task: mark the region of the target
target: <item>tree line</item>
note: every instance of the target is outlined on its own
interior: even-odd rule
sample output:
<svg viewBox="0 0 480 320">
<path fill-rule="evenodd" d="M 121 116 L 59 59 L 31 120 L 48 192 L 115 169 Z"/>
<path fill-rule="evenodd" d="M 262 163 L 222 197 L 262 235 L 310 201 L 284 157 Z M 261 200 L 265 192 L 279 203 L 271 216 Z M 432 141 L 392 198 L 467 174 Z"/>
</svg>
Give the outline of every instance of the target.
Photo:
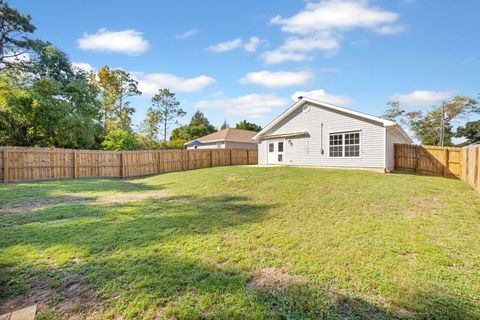
<svg viewBox="0 0 480 320">
<path fill-rule="evenodd" d="M 30 15 L 22 13 L 10 6 L 4 0 L 0 0 L 0 145 L 6 145 L 92 149 L 121 150 L 183 148 L 186 142 L 217 131 L 202 112 L 196 111 L 188 125 L 179 126 L 179 120 L 186 115 L 174 93 L 167 88 L 162 88 L 153 96 L 145 118 L 137 128 L 131 123 L 135 108 L 131 98 L 143 94 L 138 88 L 138 82 L 126 71 L 105 66 L 96 71 L 87 72 L 77 67 L 72 63 L 67 54 L 47 41 L 30 38 L 35 29 Z M 236 124 L 237 128 L 257 131 L 261 130 L 261 126 L 245 121 Z M 221 128 L 230 127 L 225 121 Z"/>
<path fill-rule="evenodd" d="M 428 111 L 419 110 L 406 112 L 400 105 L 399 101 L 389 101 L 387 111 L 381 116 L 385 119 L 394 121 L 408 127 L 422 145 L 426 145 L 463 146 L 480 142 L 480 120 L 467 121 L 468 119 L 480 115 L 480 97 L 477 99 L 465 96 L 456 96 L 440 105 L 432 106 Z M 463 142 L 456 144 L 453 142 L 453 138 L 461 138 Z M 442 130 L 443 132 L 443 142 L 442 139 Z"/>
</svg>

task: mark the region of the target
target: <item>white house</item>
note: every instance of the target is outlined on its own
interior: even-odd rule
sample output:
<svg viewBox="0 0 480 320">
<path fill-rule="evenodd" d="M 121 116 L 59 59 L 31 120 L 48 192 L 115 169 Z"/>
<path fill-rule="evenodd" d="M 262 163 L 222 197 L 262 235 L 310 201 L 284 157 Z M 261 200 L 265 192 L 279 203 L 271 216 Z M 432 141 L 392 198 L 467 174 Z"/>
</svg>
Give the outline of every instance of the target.
<svg viewBox="0 0 480 320">
<path fill-rule="evenodd" d="M 394 170 L 394 143 L 412 143 L 411 139 L 399 125 L 391 121 L 305 97 L 299 97 L 298 101 L 253 137 L 258 141 L 258 164 L 275 164 L 328 167 L 366 168 L 386 172 Z"/>
<path fill-rule="evenodd" d="M 257 142 L 253 138 L 258 132 L 252 131 L 232 128 L 228 128 L 214 133 L 210 134 L 189 142 L 185 143 L 188 149 L 216 149 L 221 148 L 244 149 L 257 150 Z"/>
</svg>

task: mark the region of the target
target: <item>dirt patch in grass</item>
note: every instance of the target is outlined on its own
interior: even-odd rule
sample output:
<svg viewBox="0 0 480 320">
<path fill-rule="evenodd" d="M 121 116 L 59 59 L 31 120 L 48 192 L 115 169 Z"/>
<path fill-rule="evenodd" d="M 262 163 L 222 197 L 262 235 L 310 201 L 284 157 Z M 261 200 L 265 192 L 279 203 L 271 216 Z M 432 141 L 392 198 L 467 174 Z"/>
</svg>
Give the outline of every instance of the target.
<svg viewBox="0 0 480 320">
<path fill-rule="evenodd" d="M 60 284 L 55 288 L 55 284 L 59 281 L 51 276 L 46 276 L 39 278 L 31 279 L 31 289 L 28 295 L 19 296 L 6 301 L 0 306 L 0 315 L 35 304 L 39 305 L 37 309 L 39 313 L 47 313 L 51 312 L 60 313 L 64 315 L 71 315 L 83 313 L 99 303 L 95 298 L 95 292 L 83 282 L 79 274 L 66 274 L 63 278 Z"/>
<path fill-rule="evenodd" d="M 275 286 L 278 287 L 287 287 L 293 284 L 308 283 L 304 276 L 298 275 L 292 275 L 288 274 L 285 268 L 279 268 L 271 267 L 269 268 L 264 268 L 259 271 L 259 273 L 252 277 L 247 283 L 247 287 L 256 288 L 266 288 Z"/>
<path fill-rule="evenodd" d="M 52 205 L 69 203 L 74 202 L 78 202 L 93 203 L 102 205 L 111 204 L 121 204 L 129 202 L 142 201 L 149 198 L 162 197 L 168 196 L 166 192 L 162 190 L 153 190 L 155 191 L 137 192 L 118 192 L 114 194 L 102 195 L 98 197 L 60 196 L 37 200 L 33 202 L 20 202 L 11 207 L 0 207 L 0 212 L 7 214 L 25 213 L 38 211 L 46 208 Z"/>
<path fill-rule="evenodd" d="M 35 202 L 22 202 L 18 203 L 11 207 L 1 207 L 0 211 L 7 214 L 21 213 L 28 212 L 32 212 L 37 211 L 43 209 L 48 206 L 58 204 L 72 202 L 90 201 L 94 199 L 89 197 L 65 196 L 58 196 L 60 197 L 55 197 L 43 199 L 36 200 Z"/>
<path fill-rule="evenodd" d="M 137 192 L 128 192 L 126 193 L 118 192 L 114 194 L 107 195 L 98 197 L 94 202 L 101 204 L 120 204 L 129 202 L 142 201 L 148 199 L 148 198 L 163 197 L 167 196 L 169 194 L 165 191 L 161 190 L 153 190 L 155 191 Z"/>
<path fill-rule="evenodd" d="M 241 181 L 245 181 L 245 179 L 243 178 L 241 178 L 235 175 L 230 175 L 225 178 L 225 181 L 232 182 Z"/>
</svg>

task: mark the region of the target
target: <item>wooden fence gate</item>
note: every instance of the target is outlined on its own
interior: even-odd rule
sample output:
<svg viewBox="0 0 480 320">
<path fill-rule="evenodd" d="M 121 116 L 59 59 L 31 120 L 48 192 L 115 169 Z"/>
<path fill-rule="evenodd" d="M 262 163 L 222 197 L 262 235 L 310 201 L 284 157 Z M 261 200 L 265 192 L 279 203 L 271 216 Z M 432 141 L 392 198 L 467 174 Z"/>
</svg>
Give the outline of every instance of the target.
<svg viewBox="0 0 480 320">
<path fill-rule="evenodd" d="M 480 153 L 480 145 L 474 145 L 461 148 L 450 147 L 425 146 L 405 144 L 395 144 L 395 170 L 402 171 L 418 172 L 424 174 L 439 175 L 449 177 L 458 178 L 473 186 L 476 191 L 480 191 L 479 163 Z"/>
</svg>

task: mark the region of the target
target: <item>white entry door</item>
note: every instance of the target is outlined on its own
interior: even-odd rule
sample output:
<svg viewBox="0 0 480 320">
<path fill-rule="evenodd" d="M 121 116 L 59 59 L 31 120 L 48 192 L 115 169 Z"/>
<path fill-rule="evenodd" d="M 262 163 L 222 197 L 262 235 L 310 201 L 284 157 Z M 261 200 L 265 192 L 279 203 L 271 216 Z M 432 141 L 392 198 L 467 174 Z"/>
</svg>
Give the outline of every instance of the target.
<svg viewBox="0 0 480 320">
<path fill-rule="evenodd" d="M 268 164 L 283 164 L 285 160 L 284 150 L 285 148 L 285 144 L 284 140 L 279 141 L 278 140 L 274 141 L 269 141 L 267 146 L 268 148 L 268 154 L 267 158 Z"/>
</svg>

